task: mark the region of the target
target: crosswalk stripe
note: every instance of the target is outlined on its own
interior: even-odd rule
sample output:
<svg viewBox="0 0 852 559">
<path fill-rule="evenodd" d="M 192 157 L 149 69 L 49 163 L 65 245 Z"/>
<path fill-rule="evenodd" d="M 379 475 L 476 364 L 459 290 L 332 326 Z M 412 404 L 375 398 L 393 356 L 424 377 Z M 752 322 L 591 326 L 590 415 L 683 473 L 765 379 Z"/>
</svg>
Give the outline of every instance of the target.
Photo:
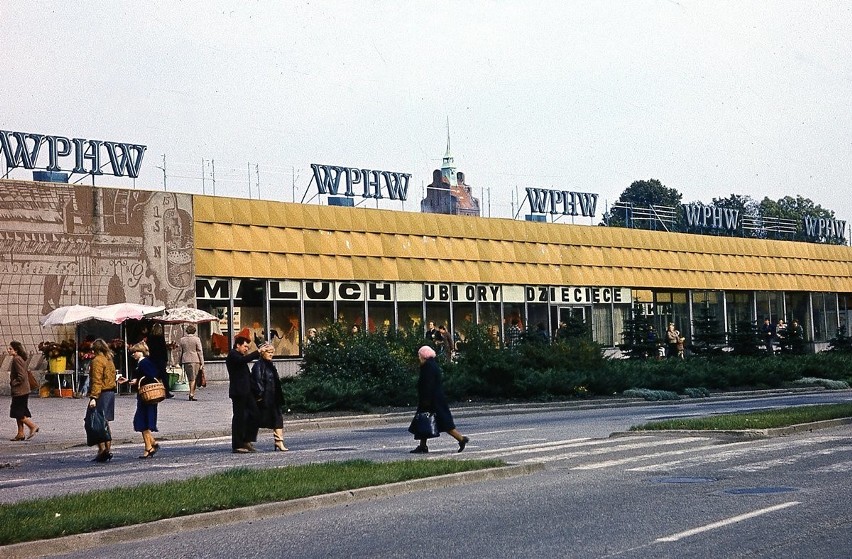
<svg viewBox="0 0 852 559">
<path fill-rule="evenodd" d="M 815 451 L 799 453 L 771 460 L 760 461 L 743 464 L 726 468 L 722 471 L 739 472 L 754 472 L 767 470 L 782 466 L 793 464 L 805 459 L 811 458 L 818 455 L 828 456 L 840 452 L 847 452 L 852 449 L 850 446 L 843 446 L 826 449 L 822 449 Z"/>
<path fill-rule="evenodd" d="M 532 459 L 525 460 L 525 462 L 537 461 L 540 462 L 548 462 L 573 459 L 612 453 L 627 450 L 634 450 L 644 448 L 683 443 L 684 442 L 707 441 L 707 439 L 698 439 L 690 437 L 689 438 L 669 439 L 648 441 L 647 439 L 640 443 L 626 444 L 604 448 L 570 453 L 566 453 L 543 457 L 536 460 Z M 573 469 L 581 468 L 577 467 Z"/>
<path fill-rule="evenodd" d="M 716 452 L 709 452 L 700 456 L 685 459 L 659 463 L 632 468 L 627 470 L 640 472 L 669 471 L 675 468 L 682 468 L 692 466 L 723 462 L 751 454 L 772 452 L 782 449 L 790 449 L 804 447 L 825 442 L 832 442 L 846 438 L 844 437 L 819 437 L 811 439 L 805 439 L 797 441 L 788 439 L 767 441 L 756 446 L 753 440 L 727 444 Z M 705 450 L 709 447 L 705 447 L 697 450 Z M 731 449 L 735 444 L 738 448 Z"/>
</svg>

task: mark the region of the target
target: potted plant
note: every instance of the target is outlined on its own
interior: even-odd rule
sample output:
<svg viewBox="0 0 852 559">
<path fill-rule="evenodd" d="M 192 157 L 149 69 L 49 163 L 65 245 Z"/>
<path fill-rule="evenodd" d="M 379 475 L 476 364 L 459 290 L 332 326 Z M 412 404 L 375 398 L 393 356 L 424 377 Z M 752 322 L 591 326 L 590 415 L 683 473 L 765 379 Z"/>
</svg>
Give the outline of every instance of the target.
<svg viewBox="0 0 852 559">
<path fill-rule="evenodd" d="M 60 342 L 48 341 L 44 341 L 39 344 L 38 349 L 48 361 L 49 373 L 58 373 L 66 371 L 68 358 L 73 356 L 77 349 L 74 341 L 70 340 L 64 340 Z"/>
</svg>

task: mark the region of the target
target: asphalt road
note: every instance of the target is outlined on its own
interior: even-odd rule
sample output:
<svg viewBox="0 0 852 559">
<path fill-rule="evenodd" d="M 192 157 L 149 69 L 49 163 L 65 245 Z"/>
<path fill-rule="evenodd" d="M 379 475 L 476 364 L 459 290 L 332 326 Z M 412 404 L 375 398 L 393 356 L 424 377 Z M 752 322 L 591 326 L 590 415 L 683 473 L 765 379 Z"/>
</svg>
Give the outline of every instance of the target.
<svg viewBox="0 0 852 559">
<path fill-rule="evenodd" d="M 430 457 L 499 457 L 511 463 L 545 464 L 545 470 L 524 476 L 407 493 L 258 520 L 228 524 L 80 552 L 71 557 L 537 557 L 849 557 L 851 511 L 846 474 L 852 464 L 852 427 L 846 426 L 766 440 L 722 441 L 709 436 L 607 436 L 648 420 L 665 417 L 703 415 L 741 410 L 849 400 L 852 394 L 844 391 L 757 398 L 715 399 L 621 407 L 542 411 L 517 414 L 465 409 L 456 413 L 459 428 L 473 440 L 463 454 L 456 454 L 454 441 L 445 435 L 430 444 Z M 340 429 L 288 429 L 288 453 L 273 453 L 268 432 L 265 452 L 249 455 L 232 455 L 228 438 L 177 439 L 166 442 L 155 460 L 135 460 L 140 445 L 118 445 L 112 464 L 90 464 L 91 449 L 74 447 L 54 451 L 20 446 L 21 452 L 10 454 L 6 446 L 0 459 L 10 466 L 0 469 L 0 495 L 5 502 L 90 488 L 176 478 L 238 466 L 267 466 L 356 458 L 379 460 L 409 459 L 413 441 L 403 432 L 408 420 L 401 417 L 394 422 Z"/>
<path fill-rule="evenodd" d="M 848 498 L 848 470 L 852 460 L 852 427 L 846 426 L 772 439 L 724 443 L 701 437 L 631 437 L 573 442 L 574 446 L 538 456 L 552 459 L 545 470 L 525 476 L 415 492 L 247 522 L 222 525 L 71 554 L 66 557 L 213 557 L 288 557 L 311 558 L 354 557 L 400 558 L 441 557 L 498 558 L 520 557 L 637 558 L 799 557 L 804 558 L 848 558 L 852 543 L 852 506 Z M 514 455 L 524 460 L 533 453 Z"/>
<path fill-rule="evenodd" d="M 173 433 L 163 440 L 160 452 L 151 460 L 138 460 L 143 446 L 131 436 L 128 443 L 114 445 L 114 459 L 108 464 L 92 464 L 94 452 L 82 444 L 76 421 L 70 424 L 68 438 L 78 442 L 75 446 L 36 439 L 29 443 L 4 442 L 0 458 L 0 502 L 6 503 L 104 487 L 124 486 L 201 475 L 239 466 L 260 467 L 343 460 L 355 458 L 380 461 L 420 458 L 407 453 L 416 443 L 405 430 L 410 420 L 408 413 L 390 418 L 351 418 L 352 427 L 319 430 L 309 423 L 285 422 L 287 453 L 272 452 L 272 436 L 270 430 L 262 430 L 257 446 L 262 452 L 250 455 L 235 455 L 230 452 L 230 438 L 226 436 L 200 436 L 194 433 L 204 431 L 217 434 L 216 425 L 199 419 L 201 427 L 185 428 L 192 421 L 186 418 L 183 432 L 161 420 L 161 434 Z M 497 457 L 511 463 L 516 460 L 518 447 L 542 444 L 546 452 L 549 446 L 584 439 L 598 439 L 650 420 L 671 417 L 708 415 L 755 409 L 852 400 L 852 391 L 824 391 L 761 397 L 719 398 L 682 401 L 676 404 L 668 403 L 610 407 L 574 408 L 514 413 L 499 408 L 458 410 L 455 415 L 459 429 L 472 438 L 465 454 L 457 455 L 455 441 L 446 434 L 430 442 L 430 457 Z M 166 401 L 162 411 L 193 409 L 194 403 Z M 229 409 L 220 404 L 218 425 L 230 426 Z M 112 424 L 120 431 L 123 422 L 118 420 Z M 218 431 L 227 434 L 227 427 Z M 125 407 L 133 402 L 123 401 Z"/>
</svg>

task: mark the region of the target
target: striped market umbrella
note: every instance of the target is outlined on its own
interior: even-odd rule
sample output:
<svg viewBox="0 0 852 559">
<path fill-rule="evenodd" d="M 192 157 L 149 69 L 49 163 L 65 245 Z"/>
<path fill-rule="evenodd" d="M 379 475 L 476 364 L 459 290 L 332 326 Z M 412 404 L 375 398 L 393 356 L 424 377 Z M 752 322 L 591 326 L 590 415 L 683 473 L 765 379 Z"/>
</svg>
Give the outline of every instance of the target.
<svg viewBox="0 0 852 559">
<path fill-rule="evenodd" d="M 204 322 L 218 321 L 217 317 L 205 311 L 195 308 L 183 306 L 174 308 L 166 309 L 164 315 L 153 318 L 152 321 L 168 324 L 198 324 Z"/>
</svg>

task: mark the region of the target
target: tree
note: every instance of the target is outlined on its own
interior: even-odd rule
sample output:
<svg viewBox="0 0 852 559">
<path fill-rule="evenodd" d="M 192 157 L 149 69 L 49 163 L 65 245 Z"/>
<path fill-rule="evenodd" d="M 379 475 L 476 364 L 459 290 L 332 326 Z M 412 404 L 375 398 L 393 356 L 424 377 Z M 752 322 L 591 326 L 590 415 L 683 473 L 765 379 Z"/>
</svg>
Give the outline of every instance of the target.
<svg viewBox="0 0 852 559">
<path fill-rule="evenodd" d="M 727 198 L 714 198 L 711 203 L 714 207 L 735 210 L 739 212 L 740 225 L 743 236 L 750 237 L 763 237 L 762 232 L 758 230 L 751 230 L 743 228 L 743 219 L 758 221 L 761 215 L 759 203 L 747 195 L 732 194 Z M 721 234 L 721 229 L 717 231 Z"/>
<path fill-rule="evenodd" d="M 834 219 L 835 215 L 833 211 L 825 209 L 807 198 L 798 195 L 794 198 L 787 196 L 776 201 L 766 197 L 759 204 L 760 214 L 762 218 L 770 217 L 791 220 L 795 222 L 796 232 L 793 236 L 793 240 L 813 242 L 813 238 L 807 236 L 803 223 L 805 217 L 817 219 L 821 218 L 828 219 Z M 824 241 L 830 244 L 843 244 L 842 239 L 830 238 Z"/>
<path fill-rule="evenodd" d="M 626 189 L 622 193 L 616 204 L 621 204 L 638 208 L 647 209 L 653 206 L 663 206 L 675 208 L 679 225 L 682 220 L 680 206 L 683 195 L 675 189 L 665 187 L 658 179 L 651 179 L 646 181 L 635 181 Z M 602 225 L 625 227 L 629 226 L 624 208 L 615 207 L 604 213 Z"/>
<path fill-rule="evenodd" d="M 631 359 L 637 359 L 656 358 L 659 354 L 660 341 L 652 323 L 641 304 L 636 302 L 631 310 L 631 318 L 624 321 L 625 329 L 622 333 L 623 343 L 617 345 L 621 352 Z"/>
<path fill-rule="evenodd" d="M 707 355 L 721 353 L 726 341 L 726 334 L 722 328 L 721 322 L 711 308 L 709 302 L 705 302 L 703 306 L 696 315 L 693 321 L 693 327 L 694 333 L 692 339 L 692 344 L 691 349 L 693 353 Z"/>
<path fill-rule="evenodd" d="M 765 341 L 760 333 L 757 321 L 753 321 L 745 319 L 737 322 L 735 326 L 735 330 L 730 335 L 732 350 L 733 355 L 743 355 L 754 356 L 766 354 Z"/>
</svg>

